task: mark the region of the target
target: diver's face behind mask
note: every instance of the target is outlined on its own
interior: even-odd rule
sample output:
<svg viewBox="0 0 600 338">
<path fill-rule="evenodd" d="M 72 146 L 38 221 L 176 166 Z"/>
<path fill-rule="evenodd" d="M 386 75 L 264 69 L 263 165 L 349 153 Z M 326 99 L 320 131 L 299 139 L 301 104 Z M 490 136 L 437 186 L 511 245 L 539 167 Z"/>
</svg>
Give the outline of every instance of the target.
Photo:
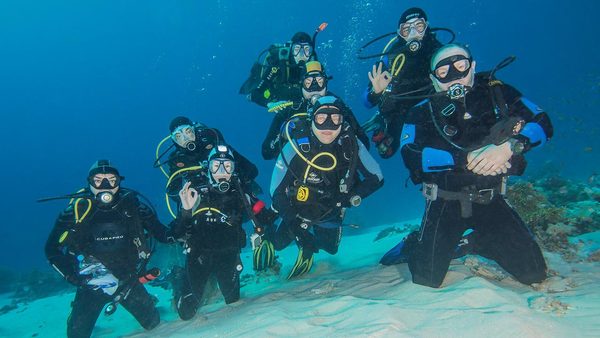
<svg viewBox="0 0 600 338">
<path fill-rule="evenodd" d="M 313 49 L 311 44 L 307 43 L 296 43 L 291 46 L 291 51 L 294 58 L 295 63 L 298 64 L 302 61 L 306 62 L 309 60 L 313 53 Z"/>
<path fill-rule="evenodd" d="M 229 182 L 232 176 L 235 169 L 235 164 L 233 160 L 227 159 L 214 159 L 209 162 L 209 169 L 212 176 L 214 182 L 220 182 L 224 181 Z"/>
<path fill-rule="evenodd" d="M 340 134 L 343 121 L 343 116 L 337 107 L 331 106 L 322 106 L 313 114 L 311 128 L 314 134 L 321 143 L 326 144 L 331 144 Z"/>
<path fill-rule="evenodd" d="M 319 97 L 325 96 L 327 89 L 327 78 L 320 73 L 317 72 L 306 75 L 304 79 L 303 78 L 302 89 L 303 96 L 306 100 L 310 99 L 317 94 Z"/>
<path fill-rule="evenodd" d="M 447 92 L 452 88 L 471 88 L 474 84 L 474 79 L 476 62 L 473 61 L 468 51 L 460 46 L 456 45 L 449 45 L 444 47 L 433 56 L 431 63 L 431 72 L 430 76 L 436 92 Z"/>
<path fill-rule="evenodd" d="M 398 27 L 397 33 L 401 38 L 405 40 L 407 44 L 411 43 L 413 41 L 422 41 L 425 35 L 426 30 L 428 26 L 427 21 L 423 18 L 418 18 L 418 17 L 409 20 Z"/>
<path fill-rule="evenodd" d="M 196 137 L 194 128 L 190 125 L 181 125 L 174 130 L 171 134 L 171 137 L 174 142 L 181 147 L 187 149 L 191 151 L 195 150 L 196 145 L 195 144 Z"/>
<path fill-rule="evenodd" d="M 88 182 L 90 187 L 90 190 L 99 201 L 107 204 L 112 202 L 115 195 L 119 189 L 120 182 L 121 178 L 111 173 L 100 173 L 88 178 Z"/>
</svg>

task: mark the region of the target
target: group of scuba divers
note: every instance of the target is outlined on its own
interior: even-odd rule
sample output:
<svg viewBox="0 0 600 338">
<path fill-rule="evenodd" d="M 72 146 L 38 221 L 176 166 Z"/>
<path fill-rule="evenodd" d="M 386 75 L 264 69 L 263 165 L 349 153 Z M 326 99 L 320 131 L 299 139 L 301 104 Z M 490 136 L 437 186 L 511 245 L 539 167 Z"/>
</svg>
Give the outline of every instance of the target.
<svg viewBox="0 0 600 338">
<path fill-rule="evenodd" d="M 452 259 L 470 253 L 492 259 L 520 282 L 528 285 L 545 280 L 547 268 L 541 250 L 527 226 L 505 199 L 507 176 L 522 174 L 526 167 L 525 153 L 544 144 L 554 133 L 548 115 L 511 86 L 496 79 L 495 72 L 512 61 L 511 57 L 490 71 L 475 73 L 476 62 L 465 45 L 438 42 L 435 31 L 448 29 L 431 28 L 423 9 L 411 8 L 402 13 L 397 29 L 382 53 L 361 58 L 380 57 L 367 75 L 370 81 L 363 97 L 365 106 L 379 110 L 367 123 L 361 126 L 348 106 L 328 89 L 329 78 L 317 58 L 314 39 L 326 24 L 319 26 L 312 37 L 300 31 L 288 43 L 270 46 L 262 62 L 257 62 L 239 92 L 275 114 L 261 149 L 266 160 L 277 158 L 270 185 L 271 208 L 256 196 L 258 168 L 226 142 L 221 132 L 181 116 L 171 120 L 170 135 L 158 144 L 155 164 L 167 176 L 166 201 L 174 220 L 168 226 L 162 225 L 149 201 L 137 192 L 121 186 L 122 176 L 108 160 L 98 160 L 88 172 L 88 187 L 75 194 L 57 220 L 46 244 L 46 255 L 52 266 L 78 289 L 67 324 L 68 337 L 89 337 L 100 313 L 112 314 L 120 304 L 146 329 L 152 329 L 161 321 L 154 301 L 142 284 L 157 277 L 159 270 L 146 267 L 155 241 L 182 244 L 186 257 L 185 267 L 174 285 L 174 303 L 181 319 L 190 320 L 199 308 L 208 278 L 214 275 L 227 305 L 240 298 L 241 250 L 248 240 L 241 224 L 251 220 L 255 232 L 249 237 L 253 248 L 253 268 L 259 272 L 276 266 L 276 252 L 295 242 L 300 252 L 287 278 L 302 276 L 311 270 L 314 254 L 322 250 L 336 255 L 341 239 L 345 210 L 353 208 L 383 185 L 383 174 L 368 149 L 372 140 L 380 156 L 387 159 L 399 150 L 413 182 L 421 185 L 426 206 L 420 229 L 411 233 L 381 259 L 383 265 L 407 263 L 414 283 L 436 288 L 441 286 Z M 160 154 L 161 145 L 170 140 L 173 144 Z"/>
</svg>

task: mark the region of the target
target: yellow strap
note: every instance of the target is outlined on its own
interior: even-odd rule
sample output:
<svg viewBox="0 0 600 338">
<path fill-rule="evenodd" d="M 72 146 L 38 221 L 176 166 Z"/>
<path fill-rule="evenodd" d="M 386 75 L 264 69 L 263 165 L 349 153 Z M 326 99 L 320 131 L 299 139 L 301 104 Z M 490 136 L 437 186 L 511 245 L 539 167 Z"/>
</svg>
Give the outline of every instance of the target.
<svg viewBox="0 0 600 338">
<path fill-rule="evenodd" d="M 194 216 L 205 211 L 211 211 L 216 212 L 224 216 L 227 216 L 218 209 L 210 207 L 204 207 L 197 210 L 192 213 L 192 216 Z"/>
<path fill-rule="evenodd" d="M 75 202 L 74 208 L 75 218 L 76 223 L 81 223 L 89 213 L 92 207 L 92 201 L 88 199 L 78 198 Z M 88 202 L 88 205 L 84 213 L 80 218 L 79 215 L 79 204 L 81 200 L 84 200 Z"/>
<path fill-rule="evenodd" d="M 314 161 L 316 161 L 319 157 L 324 156 L 328 156 L 332 159 L 333 163 L 331 167 L 320 169 L 321 170 L 326 171 L 330 171 L 334 169 L 335 168 L 337 164 L 337 160 L 335 156 L 328 152 L 322 152 L 314 156 L 311 162 L 306 162 L 309 164 L 306 168 L 303 180 L 305 183 L 308 176 L 310 167 L 313 166 L 318 169 L 320 168 L 315 166 L 317 165 L 313 165 Z"/>
<path fill-rule="evenodd" d="M 171 183 L 174 178 L 174 177 L 183 172 L 188 171 L 192 171 L 199 170 L 203 169 L 203 166 L 199 165 L 198 166 L 194 166 L 180 169 L 174 172 L 169 178 L 167 182 L 166 187 L 168 187 Z"/>
<path fill-rule="evenodd" d="M 389 41 L 385 46 L 381 53 L 386 53 L 387 50 L 392 43 L 397 40 L 398 36 L 397 35 L 390 39 Z M 380 60 L 382 60 L 384 55 L 381 55 L 380 58 Z"/>
<path fill-rule="evenodd" d="M 71 205 L 75 199 L 76 198 L 71 198 L 69 201 L 68 205 Z M 80 189 L 75 193 L 77 194 L 82 192 L 86 189 L 84 188 Z"/>
<path fill-rule="evenodd" d="M 173 211 L 171 207 L 170 202 L 169 196 L 166 192 L 165 194 L 165 198 L 167 207 L 169 212 L 174 219 L 176 218 L 176 214 Z"/>
<path fill-rule="evenodd" d="M 160 163 L 159 159 L 159 155 L 160 149 L 164 143 L 165 142 L 172 137 L 169 135 L 162 139 L 157 146 L 156 150 L 156 154 L 155 157 L 160 169 L 164 175 L 168 178 L 169 178 L 169 176 L 162 166 L 163 164 Z"/>
<path fill-rule="evenodd" d="M 305 182 L 308 174 L 309 167 L 313 167 L 319 170 L 324 171 L 330 171 L 334 169 L 337 165 L 337 160 L 334 155 L 328 152 L 323 152 L 318 154 L 313 157 L 313 161 L 307 159 L 297 148 L 289 133 L 289 124 L 291 121 L 291 117 L 286 124 L 285 128 L 286 136 L 288 139 L 289 143 L 298 156 L 304 161 L 308 164 L 304 177 Z M 333 162 L 332 166 L 328 167 L 322 167 L 312 162 L 321 156 L 328 156 L 332 158 Z M 301 113 L 293 116 L 292 117 L 307 115 L 309 115 L 305 113 Z"/>
<path fill-rule="evenodd" d="M 403 67 L 405 63 L 406 58 L 404 53 L 402 53 L 395 57 L 391 70 L 392 70 L 392 75 L 396 77 Z M 396 69 L 396 66 L 399 59 L 401 59 L 398 69 Z"/>
</svg>

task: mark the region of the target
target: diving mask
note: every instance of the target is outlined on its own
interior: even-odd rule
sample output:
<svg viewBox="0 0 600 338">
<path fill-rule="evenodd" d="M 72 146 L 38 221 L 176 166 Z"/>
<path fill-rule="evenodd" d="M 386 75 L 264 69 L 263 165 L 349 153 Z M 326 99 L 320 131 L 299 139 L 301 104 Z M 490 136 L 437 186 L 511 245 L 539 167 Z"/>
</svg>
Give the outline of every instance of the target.
<svg viewBox="0 0 600 338">
<path fill-rule="evenodd" d="M 311 56 L 313 52 L 313 48 L 311 44 L 305 43 L 299 43 L 301 44 L 296 44 L 292 45 L 292 55 L 295 57 L 299 56 L 301 52 L 307 59 Z"/>
<path fill-rule="evenodd" d="M 431 73 L 440 83 L 448 83 L 456 80 L 461 79 L 467 76 L 472 66 L 472 58 L 462 55 L 454 55 L 443 59 L 438 62 Z"/>
<path fill-rule="evenodd" d="M 174 142 L 180 146 L 187 149 L 191 151 L 195 150 L 196 146 L 195 141 L 196 137 L 194 127 L 190 125 L 182 125 L 178 127 L 171 133 L 171 137 Z"/>
<path fill-rule="evenodd" d="M 343 115 L 337 107 L 331 106 L 322 106 L 314 113 L 312 118 L 316 128 L 320 130 L 336 130 L 343 122 Z"/>
<path fill-rule="evenodd" d="M 314 92 L 323 90 L 325 87 L 327 82 L 325 77 L 319 73 L 315 74 L 310 74 L 306 75 L 303 81 L 303 87 L 306 91 L 310 92 Z"/>
<path fill-rule="evenodd" d="M 88 183 L 93 187 L 97 189 L 107 190 L 116 188 L 120 183 L 120 176 L 112 175 L 111 174 L 107 175 L 99 176 L 101 175 L 95 175 L 89 178 L 88 179 Z"/>
<path fill-rule="evenodd" d="M 413 32 L 420 35 L 424 34 L 424 33 L 428 26 L 426 20 L 422 18 L 415 18 L 417 19 L 412 19 L 407 22 L 401 24 L 397 32 L 398 35 L 406 40 L 410 37 L 411 33 Z"/>
<path fill-rule="evenodd" d="M 212 174 L 232 174 L 235 168 L 235 166 L 234 161 L 227 159 L 218 159 L 218 158 L 210 161 L 209 166 L 209 168 Z"/>
</svg>

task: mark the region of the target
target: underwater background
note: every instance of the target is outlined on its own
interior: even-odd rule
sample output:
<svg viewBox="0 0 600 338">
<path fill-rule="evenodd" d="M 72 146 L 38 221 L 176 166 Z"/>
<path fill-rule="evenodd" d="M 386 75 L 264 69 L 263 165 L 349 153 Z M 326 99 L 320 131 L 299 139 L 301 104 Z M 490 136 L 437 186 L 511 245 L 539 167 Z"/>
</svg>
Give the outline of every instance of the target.
<svg viewBox="0 0 600 338">
<path fill-rule="evenodd" d="M 554 171 L 572 180 L 594 180 L 599 170 L 600 86 L 600 25 L 594 15 L 600 11 L 600 1 L 476 1 L 472 0 L 438 1 L 169 1 L 64 1 L 4 0 L 0 2 L 0 130 L 3 139 L 0 244 L 0 269 L 29 271 L 34 268 L 49 270 L 43 252 L 45 241 L 58 213 L 65 207 L 66 201 L 35 203 L 38 198 L 72 193 L 84 186 L 89 166 L 99 158 L 112 159 L 126 178 L 123 184 L 143 193 L 154 203 L 163 222 L 171 221 L 164 202 L 165 179 L 160 171 L 152 167 L 156 144 L 167 135 L 170 119 L 181 114 L 221 130 L 227 141 L 259 167 L 259 184 L 267 192 L 274 161 L 263 161 L 259 149 L 273 115 L 237 93 L 258 54 L 272 43 L 287 42 L 296 31 L 312 32 L 322 21 L 330 24 L 318 37 L 317 52 L 333 79 L 329 88 L 348 103 L 362 123 L 376 112 L 363 108 L 359 96 L 368 82 L 367 73 L 375 60 L 360 61 L 355 57 L 358 48 L 376 36 L 395 30 L 401 11 L 416 5 L 426 10 L 431 26 L 451 28 L 457 35 L 456 41 L 470 45 L 480 71 L 490 69 L 508 55 L 516 55 L 518 60 L 498 73 L 499 78 L 514 86 L 550 113 L 555 129 L 555 137 L 545 147 L 528 155 L 528 176 Z M 385 185 L 348 217 L 362 228 L 421 217 L 424 203 L 417 189 L 410 182 L 405 186 L 408 174 L 398 153 L 391 160 L 382 160 L 372 151 L 384 171 Z M 368 50 L 378 52 L 383 45 Z"/>
</svg>

